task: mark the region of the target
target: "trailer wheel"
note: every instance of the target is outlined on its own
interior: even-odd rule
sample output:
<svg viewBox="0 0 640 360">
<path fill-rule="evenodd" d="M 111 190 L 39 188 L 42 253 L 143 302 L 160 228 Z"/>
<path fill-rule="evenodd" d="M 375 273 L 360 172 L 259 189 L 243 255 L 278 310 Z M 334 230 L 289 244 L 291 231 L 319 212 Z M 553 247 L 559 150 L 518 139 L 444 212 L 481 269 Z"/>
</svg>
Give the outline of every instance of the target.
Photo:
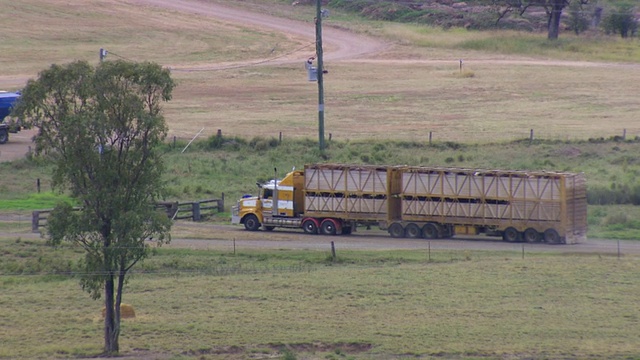
<svg viewBox="0 0 640 360">
<path fill-rule="evenodd" d="M 335 222 L 331 219 L 325 219 L 321 224 L 321 230 L 322 234 L 327 235 L 335 235 L 337 232 L 336 226 Z"/>
<path fill-rule="evenodd" d="M 504 230 L 503 235 L 503 239 L 508 242 L 517 242 L 521 241 L 521 235 L 516 229 L 512 227 L 509 227 Z"/>
<path fill-rule="evenodd" d="M 403 227 L 400 223 L 394 223 L 389 227 L 388 231 L 392 238 L 404 238 L 405 236 L 405 231 Z"/>
<path fill-rule="evenodd" d="M 424 238 L 429 239 L 437 239 L 439 236 L 439 232 L 438 227 L 435 225 L 437 224 L 429 223 L 422 228 L 422 233 Z"/>
<path fill-rule="evenodd" d="M 275 229 L 275 226 L 264 226 L 264 229 L 267 231 L 271 231 Z"/>
<path fill-rule="evenodd" d="M 539 242 L 541 239 L 541 234 L 536 230 L 532 228 L 529 228 L 524 231 L 524 240 L 527 242 L 532 243 Z"/>
<path fill-rule="evenodd" d="M 304 230 L 305 233 L 314 235 L 318 233 L 318 226 L 315 220 L 313 219 L 307 219 L 303 222 L 302 226 Z"/>
<path fill-rule="evenodd" d="M 8 140 L 9 137 L 7 129 L 0 129 L 0 144 L 5 144 Z"/>
<path fill-rule="evenodd" d="M 560 237 L 558 233 L 555 229 L 546 229 L 544 233 L 544 241 L 550 244 L 558 244 L 562 242 Z"/>
<path fill-rule="evenodd" d="M 246 230 L 253 231 L 257 231 L 260 227 L 261 225 L 256 215 L 252 214 L 250 214 L 245 217 L 244 224 Z"/>
<path fill-rule="evenodd" d="M 352 232 L 352 228 L 351 226 L 347 226 L 342 228 L 342 235 L 350 235 Z"/>
<path fill-rule="evenodd" d="M 413 223 L 409 223 L 411 224 L 408 224 L 405 230 L 406 236 L 409 238 L 420 238 L 422 234 L 422 232 L 419 226 Z"/>
</svg>

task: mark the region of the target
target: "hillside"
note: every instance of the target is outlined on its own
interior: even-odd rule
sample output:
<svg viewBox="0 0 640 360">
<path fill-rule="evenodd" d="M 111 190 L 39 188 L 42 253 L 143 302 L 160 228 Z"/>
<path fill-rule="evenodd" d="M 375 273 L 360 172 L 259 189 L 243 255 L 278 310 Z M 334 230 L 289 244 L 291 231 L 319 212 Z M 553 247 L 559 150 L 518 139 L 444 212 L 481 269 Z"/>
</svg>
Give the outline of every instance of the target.
<svg viewBox="0 0 640 360">
<path fill-rule="evenodd" d="M 414 1 L 398 0 L 367 1 L 363 0 L 325 0 L 324 4 L 329 7 L 333 7 L 355 12 L 369 19 L 417 23 L 448 28 L 455 27 L 480 30 L 497 29 L 505 29 L 538 32 L 544 32 L 548 30 L 550 13 L 552 8 L 548 4 L 552 1 L 540 2 L 547 5 L 537 5 L 530 1 L 434 0 L 420 0 Z M 602 27 L 602 20 L 613 13 L 619 13 L 622 6 L 626 6 L 625 2 L 593 1 L 582 4 L 576 1 L 563 8 L 560 23 L 560 31 L 576 32 L 597 31 Z M 294 4 L 314 5 L 316 0 L 296 0 Z M 637 29 L 638 12 L 635 16 Z"/>
</svg>

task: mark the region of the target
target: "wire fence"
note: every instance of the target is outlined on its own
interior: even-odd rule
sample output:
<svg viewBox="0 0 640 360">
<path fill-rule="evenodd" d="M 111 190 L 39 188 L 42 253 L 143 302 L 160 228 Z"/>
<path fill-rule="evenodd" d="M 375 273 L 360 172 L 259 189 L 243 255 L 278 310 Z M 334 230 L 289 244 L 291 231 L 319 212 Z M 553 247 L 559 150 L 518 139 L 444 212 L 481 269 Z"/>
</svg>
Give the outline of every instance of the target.
<svg viewBox="0 0 640 360">
<path fill-rule="evenodd" d="M 508 243 L 498 240 L 485 240 L 469 238 L 450 240 L 397 239 L 369 236 L 331 237 L 301 235 L 295 239 L 277 240 L 266 238 L 259 240 L 210 240 L 174 239 L 170 247 L 177 250 L 189 249 L 190 253 L 182 253 L 176 258 L 157 260 L 153 257 L 131 270 L 128 275 L 169 277 L 188 276 L 221 276 L 278 274 L 283 273 L 309 273 L 328 266 L 355 268 L 367 268 L 384 266 L 390 264 L 428 264 L 463 262 L 489 259 L 533 261 L 551 256 L 559 256 L 568 261 L 583 261 L 587 258 L 608 259 L 615 261 L 636 261 L 640 256 L 640 241 L 622 240 L 593 240 L 573 245 L 557 245 L 518 243 Z M 43 259 L 41 254 L 36 263 L 24 259 L 22 264 L 0 265 L 0 277 L 31 277 L 46 276 L 69 277 L 110 275 L 102 272 L 87 272 L 78 267 L 76 260 L 62 259 Z M 271 258 L 269 254 L 283 249 L 317 255 L 299 260 L 289 259 L 284 261 L 279 255 Z M 24 234 L 12 234 L 18 243 Z M 75 258 L 81 258 L 80 252 L 75 251 Z M 277 264 L 269 263 L 273 259 Z M 363 251 L 368 254 L 360 256 Z M 377 257 L 372 261 L 371 256 Z"/>
</svg>

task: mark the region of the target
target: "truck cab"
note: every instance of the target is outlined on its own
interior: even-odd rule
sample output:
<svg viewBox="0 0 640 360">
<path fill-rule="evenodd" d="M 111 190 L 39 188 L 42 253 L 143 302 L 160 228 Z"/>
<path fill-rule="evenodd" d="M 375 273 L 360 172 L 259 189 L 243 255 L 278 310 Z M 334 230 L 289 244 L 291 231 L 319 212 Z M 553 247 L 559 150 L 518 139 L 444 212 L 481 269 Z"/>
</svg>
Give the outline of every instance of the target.
<svg viewBox="0 0 640 360">
<path fill-rule="evenodd" d="M 259 191 L 258 196 L 244 195 L 232 208 L 232 224 L 243 224 L 247 230 L 253 231 L 257 230 L 262 226 L 267 230 L 272 230 L 275 226 L 290 227 L 300 227 L 300 221 L 299 217 L 303 210 L 303 190 L 302 192 L 304 177 L 303 172 L 294 170 L 286 175 L 282 180 L 274 179 L 262 184 L 258 183 Z"/>
<path fill-rule="evenodd" d="M 8 141 L 10 132 L 14 133 L 19 131 L 20 128 L 18 124 L 8 124 L 4 123 L 4 119 L 9 115 L 13 106 L 20 96 L 20 92 L 10 92 L 0 91 L 0 144 L 4 144 Z"/>
</svg>

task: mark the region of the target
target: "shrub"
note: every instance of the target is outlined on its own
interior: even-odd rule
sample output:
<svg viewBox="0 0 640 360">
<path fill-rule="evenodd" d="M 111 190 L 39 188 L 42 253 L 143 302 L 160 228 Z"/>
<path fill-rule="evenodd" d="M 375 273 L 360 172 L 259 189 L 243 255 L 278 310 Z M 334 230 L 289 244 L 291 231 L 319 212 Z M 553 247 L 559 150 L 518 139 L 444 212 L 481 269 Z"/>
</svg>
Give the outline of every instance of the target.
<svg viewBox="0 0 640 360">
<path fill-rule="evenodd" d="M 619 33 L 623 39 L 636 34 L 638 27 L 638 22 L 635 18 L 633 5 L 627 4 L 621 4 L 612 10 L 610 14 L 606 16 L 603 22 L 603 27 L 606 33 L 611 34 L 611 33 L 615 34 Z"/>
<path fill-rule="evenodd" d="M 603 225 L 607 226 L 616 225 L 622 225 L 627 224 L 628 220 L 629 222 L 628 216 L 624 213 L 617 213 L 605 217 L 603 221 Z"/>
<path fill-rule="evenodd" d="M 206 149 L 211 150 L 215 150 L 225 148 L 225 149 L 237 151 L 243 146 L 247 144 L 247 142 L 245 139 L 238 137 L 229 138 L 224 136 L 212 135 L 207 139 L 206 143 Z"/>
</svg>

